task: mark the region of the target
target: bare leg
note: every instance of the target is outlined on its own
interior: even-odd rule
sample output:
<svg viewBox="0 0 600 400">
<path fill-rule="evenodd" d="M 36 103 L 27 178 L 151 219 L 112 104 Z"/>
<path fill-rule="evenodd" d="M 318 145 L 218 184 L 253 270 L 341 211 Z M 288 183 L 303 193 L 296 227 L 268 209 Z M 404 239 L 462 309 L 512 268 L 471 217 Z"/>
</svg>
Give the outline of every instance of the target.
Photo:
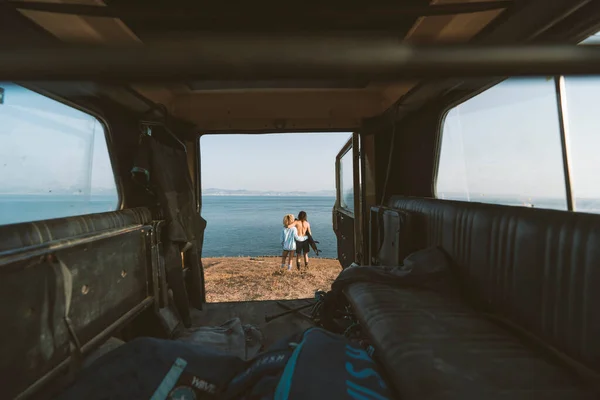
<svg viewBox="0 0 600 400">
<path fill-rule="evenodd" d="M 302 252 L 298 251 L 296 253 L 296 265 L 298 269 L 300 269 L 301 261 L 300 262 L 301 253 Z"/>
<path fill-rule="evenodd" d="M 291 255 L 291 252 L 284 250 L 283 249 L 282 256 L 282 265 L 285 265 L 285 262 L 288 255 L 292 256 Z"/>
<path fill-rule="evenodd" d="M 306 268 L 308 265 L 308 253 L 305 253 L 304 256 L 304 264 Z"/>
<path fill-rule="evenodd" d="M 292 260 L 293 260 L 294 252 L 292 251 L 290 251 L 288 255 L 288 262 L 287 264 L 288 270 L 291 270 Z"/>
</svg>

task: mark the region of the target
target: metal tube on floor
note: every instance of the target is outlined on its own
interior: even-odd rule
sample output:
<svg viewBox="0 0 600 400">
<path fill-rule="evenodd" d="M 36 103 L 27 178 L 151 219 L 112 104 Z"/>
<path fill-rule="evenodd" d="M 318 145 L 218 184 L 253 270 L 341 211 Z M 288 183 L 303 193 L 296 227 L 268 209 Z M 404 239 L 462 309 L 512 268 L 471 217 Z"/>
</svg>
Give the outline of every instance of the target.
<svg viewBox="0 0 600 400">
<path fill-rule="evenodd" d="M 310 303 L 286 311 L 278 314 L 267 316 L 265 316 L 265 322 L 269 322 L 277 318 L 290 314 L 294 313 L 301 310 L 305 309 L 314 305 L 316 303 Z"/>
</svg>

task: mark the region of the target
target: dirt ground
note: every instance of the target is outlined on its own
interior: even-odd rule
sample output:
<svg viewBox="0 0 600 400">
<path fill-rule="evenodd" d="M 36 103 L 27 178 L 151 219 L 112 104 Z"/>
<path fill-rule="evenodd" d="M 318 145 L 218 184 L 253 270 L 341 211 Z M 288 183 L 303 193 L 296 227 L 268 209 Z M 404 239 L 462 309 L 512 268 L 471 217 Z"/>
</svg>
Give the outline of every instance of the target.
<svg viewBox="0 0 600 400">
<path fill-rule="evenodd" d="M 208 302 L 224 302 L 258 300 L 270 300 L 308 298 L 313 298 L 315 290 L 323 290 L 328 291 L 333 281 L 341 271 L 341 267 L 338 261 L 334 259 L 310 258 L 308 271 L 300 273 L 294 265 L 291 272 L 286 271 L 282 273 L 280 266 L 282 260 L 278 257 L 225 257 L 221 258 L 202 258 L 205 274 L 206 295 Z"/>
</svg>

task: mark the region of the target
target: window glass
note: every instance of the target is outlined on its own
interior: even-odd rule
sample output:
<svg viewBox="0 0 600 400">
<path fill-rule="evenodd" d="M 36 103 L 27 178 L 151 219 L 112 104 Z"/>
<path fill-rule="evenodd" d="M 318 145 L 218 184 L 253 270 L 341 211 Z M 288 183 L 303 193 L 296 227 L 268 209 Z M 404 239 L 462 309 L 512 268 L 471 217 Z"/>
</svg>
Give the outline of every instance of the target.
<svg viewBox="0 0 600 400">
<path fill-rule="evenodd" d="M 565 77 L 565 94 L 566 100 L 564 104 L 569 150 L 571 186 L 574 199 L 574 209 L 578 211 L 600 213 L 600 182 L 598 175 L 600 168 L 600 158 L 597 153 L 600 148 L 600 113 L 598 113 L 596 101 L 600 92 L 600 77 Z"/>
<path fill-rule="evenodd" d="M 118 205 L 118 196 L 108 152 L 104 127 L 95 117 L 22 87 L 11 83 L 0 83 L 2 96 L 0 100 L 0 225 L 101 212 L 115 210 Z"/>
<path fill-rule="evenodd" d="M 440 198 L 545 208 L 567 209 L 555 84 L 552 78 L 519 79 L 513 78 L 499 84 L 450 110 L 444 120 L 436 186 L 436 195 Z"/>
<path fill-rule="evenodd" d="M 585 45 L 596 45 L 600 44 L 600 32 L 599 32 L 595 34 L 582 41 L 580 44 Z"/>
<path fill-rule="evenodd" d="M 340 203 L 341 207 L 354 213 L 354 199 L 353 176 L 353 156 L 352 147 L 341 157 L 340 164 Z"/>
</svg>

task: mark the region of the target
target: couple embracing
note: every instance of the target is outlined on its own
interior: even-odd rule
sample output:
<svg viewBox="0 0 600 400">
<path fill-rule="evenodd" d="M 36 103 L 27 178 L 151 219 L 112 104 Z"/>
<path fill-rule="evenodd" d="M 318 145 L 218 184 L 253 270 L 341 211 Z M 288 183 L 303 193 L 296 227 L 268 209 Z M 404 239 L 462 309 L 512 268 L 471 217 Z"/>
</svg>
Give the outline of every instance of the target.
<svg viewBox="0 0 600 400">
<path fill-rule="evenodd" d="M 304 259 L 304 267 L 308 270 L 308 253 L 312 245 L 318 256 L 318 251 L 315 245 L 316 242 L 312 239 L 312 235 L 310 225 L 307 219 L 307 215 L 305 211 L 300 211 L 297 219 L 291 214 L 285 215 L 283 221 L 283 228 L 280 239 L 283 251 L 281 268 L 284 269 L 286 266 L 286 258 L 287 260 L 287 270 L 291 272 L 292 260 L 295 251 L 296 253 L 296 265 L 298 270 L 302 269 L 300 258 L 303 253 Z"/>
</svg>

